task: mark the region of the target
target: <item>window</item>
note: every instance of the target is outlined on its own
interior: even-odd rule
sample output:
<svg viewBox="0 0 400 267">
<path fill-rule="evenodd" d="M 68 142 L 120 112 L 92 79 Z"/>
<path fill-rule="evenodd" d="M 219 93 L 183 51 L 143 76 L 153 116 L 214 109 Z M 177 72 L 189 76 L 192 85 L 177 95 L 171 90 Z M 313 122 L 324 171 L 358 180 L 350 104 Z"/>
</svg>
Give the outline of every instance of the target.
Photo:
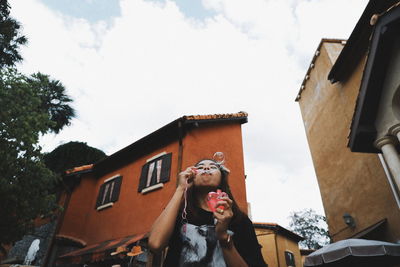
<svg viewBox="0 0 400 267">
<path fill-rule="evenodd" d="M 163 183 L 167 182 L 170 178 L 170 174 L 172 153 L 167 154 L 164 152 L 152 158 L 146 161 L 148 162 L 142 167 L 139 183 L 138 192 L 145 193 L 158 189 L 163 187 Z"/>
<path fill-rule="evenodd" d="M 289 267 L 295 267 L 295 259 L 293 253 L 289 251 L 285 251 L 286 266 L 287 265 Z"/>
<path fill-rule="evenodd" d="M 120 190 L 122 181 L 122 176 L 120 175 L 116 175 L 114 176 L 109 178 L 104 181 L 100 188 L 96 204 L 96 209 L 99 210 L 109 207 L 113 206 L 113 203 L 117 201 L 119 197 Z"/>
</svg>

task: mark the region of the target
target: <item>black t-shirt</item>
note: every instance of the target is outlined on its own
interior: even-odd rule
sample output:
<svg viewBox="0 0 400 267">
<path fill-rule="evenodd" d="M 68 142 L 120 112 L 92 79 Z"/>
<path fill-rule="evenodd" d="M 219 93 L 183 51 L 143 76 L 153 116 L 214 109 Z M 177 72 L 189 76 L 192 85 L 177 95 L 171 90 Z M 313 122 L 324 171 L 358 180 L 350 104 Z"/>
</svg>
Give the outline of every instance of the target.
<svg viewBox="0 0 400 267">
<path fill-rule="evenodd" d="M 168 254 L 164 263 L 165 267 L 190 266 L 223 266 L 226 264 L 219 264 L 218 260 L 212 259 L 210 253 L 216 254 L 220 254 L 220 256 L 215 256 L 223 258 L 221 250 L 215 247 L 220 245 L 216 240 L 213 213 L 202 209 L 198 209 L 196 219 L 193 219 L 193 216 L 188 215 L 189 224 L 184 225 L 180 216 L 178 216 L 173 233 L 169 242 Z M 238 252 L 248 265 L 253 267 L 266 267 L 267 265 L 264 260 L 261 253 L 261 247 L 258 242 L 252 223 L 246 215 L 243 215 L 238 222 L 230 225 L 229 229 L 234 233 L 232 237 L 234 245 Z M 194 261 L 190 263 L 182 263 L 182 254 L 190 254 L 192 249 L 201 250 L 202 245 L 205 249 L 202 259 L 193 259 L 194 256 L 184 256 L 190 258 Z M 196 229 L 195 232 L 199 237 L 198 233 L 203 236 L 203 240 L 196 244 L 189 244 L 197 237 L 193 236 L 192 229 Z M 210 252 L 211 250 L 215 252 Z"/>
</svg>

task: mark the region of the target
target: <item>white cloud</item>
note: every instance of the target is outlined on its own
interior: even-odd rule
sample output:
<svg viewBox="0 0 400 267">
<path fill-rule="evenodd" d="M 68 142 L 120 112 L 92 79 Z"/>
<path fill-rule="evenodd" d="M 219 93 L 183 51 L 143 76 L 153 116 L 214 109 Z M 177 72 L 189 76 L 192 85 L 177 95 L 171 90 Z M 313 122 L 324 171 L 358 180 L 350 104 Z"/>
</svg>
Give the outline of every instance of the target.
<svg viewBox="0 0 400 267">
<path fill-rule="evenodd" d="M 205 6 L 216 11 L 216 15 L 203 21 L 185 17 L 174 2 L 158 3 L 141 0 L 120 0 L 121 16 L 113 18 L 111 23 L 100 22 L 93 24 L 83 19 L 77 19 L 52 11 L 37 0 L 15 1 L 11 1 L 12 13 L 24 26 L 24 32 L 29 38 L 29 45 L 23 49 L 24 63 L 20 68 L 27 73 L 42 71 L 63 82 L 74 99 L 78 115 L 71 126 L 56 136 L 50 135 L 44 137 L 42 143 L 47 151 L 64 142 L 79 140 L 112 153 L 179 117 L 186 114 L 228 113 L 243 110 L 249 112 L 249 123 L 243 125 L 248 194 L 248 198 L 252 203 L 253 218 L 258 221 L 276 221 L 284 225 L 290 211 L 310 207 L 322 211 L 319 194 L 305 136 L 299 108 L 294 100 L 309 61 L 320 39 L 324 37 L 347 37 L 362 11 L 367 0 L 277 1 L 202 0 Z"/>
<path fill-rule="evenodd" d="M 298 1 L 295 10 L 299 31 L 299 40 L 295 43 L 299 53 L 304 53 L 308 51 L 310 47 L 316 48 L 321 37 L 330 38 L 340 38 L 347 39 L 351 33 L 362 13 L 368 1 L 362 0 L 335 0 L 337 1 L 325 0 L 320 1 L 313 0 L 309 1 Z"/>
<path fill-rule="evenodd" d="M 318 186 L 314 176 L 310 175 L 313 171 L 313 167 L 309 165 L 295 170 L 295 172 L 289 171 L 287 166 L 282 166 L 271 164 L 267 162 L 259 163 L 250 162 L 246 167 L 247 173 L 247 196 L 248 200 L 251 204 L 252 216 L 252 220 L 256 222 L 274 222 L 284 226 L 288 226 L 288 217 L 291 211 L 298 211 L 310 206 L 320 214 L 323 214 L 323 210 L 319 196 L 314 193 L 318 191 Z"/>
</svg>

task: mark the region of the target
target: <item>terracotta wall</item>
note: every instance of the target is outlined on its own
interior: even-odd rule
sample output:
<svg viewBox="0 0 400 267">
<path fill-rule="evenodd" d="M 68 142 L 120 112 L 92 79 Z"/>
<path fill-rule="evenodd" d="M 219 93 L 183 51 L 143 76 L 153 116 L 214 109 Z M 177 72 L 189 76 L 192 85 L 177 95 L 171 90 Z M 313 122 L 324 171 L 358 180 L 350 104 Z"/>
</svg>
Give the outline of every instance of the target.
<svg viewBox="0 0 400 267">
<path fill-rule="evenodd" d="M 182 168 L 192 165 L 202 159 L 208 158 L 212 158 L 215 152 L 219 151 L 224 153 L 226 161 L 225 160 L 225 165 L 230 169 L 229 182 L 232 192 L 241 209 L 247 213 L 247 204 L 245 182 L 245 178 L 243 152 L 242 140 L 241 125 L 237 123 L 231 123 L 229 124 L 221 125 L 217 127 L 213 126 L 203 126 L 191 132 L 185 137 L 184 146 Z"/>
<path fill-rule="evenodd" d="M 327 80 L 327 76 L 336 58 L 332 52 L 341 48 L 325 42 L 321 48 L 320 54 L 315 63 L 315 68 L 311 71 L 309 79 L 299 101 L 305 129 L 317 177 L 330 232 L 333 237 L 334 241 L 345 239 L 361 231 L 382 219 L 387 218 L 389 222 L 387 235 L 384 237 L 389 241 L 395 241 L 400 239 L 400 213 L 394 199 L 385 174 L 378 157 L 376 154 L 352 153 L 347 146 L 349 131 L 365 63 L 365 58 L 361 61 L 349 80 L 343 83 L 337 83 L 333 85 Z M 357 226 L 353 229 L 346 227 L 342 217 L 344 213 L 350 213 L 355 219 Z"/>
<path fill-rule="evenodd" d="M 68 207 L 65 211 L 64 219 L 62 222 L 60 234 L 61 234 L 82 239 L 84 239 L 84 231 L 86 223 L 88 216 L 92 210 L 94 210 L 93 198 L 95 197 L 94 192 L 96 189 L 96 185 L 97 181 L 92 174 L 86 174 L 84 179 L 82 179 L 79 185 L 74 190 L 68 203 Z M 64 205 L 65 201 L 68 201 L 65 193 L 62 198 L 62 204 Z"/>
<path fill-rule="evenodd" d="M 157 149 L 150 154 L 135 161 L 121 168 L 115 170 L 101 177 L 95 178 L 92 174 L 83 176 L 81 183 L 73 192 L 60 232 L 62 234 L 82 239 L 89 245 L 107 240 L 119 238 L 149 231 L 151 226 L 168 202 L 176 187 L 176 174 L 178 170 L 178 154 L 179 146 L 177 141 L 164 147 Z M 234 194 L 239 205 L 243 210 L 247 212 L 246 195 L 244 181 L 243 152 L 241 134 L 241 125 L 237 123 L 228 123 L 196 128 L 184 138 L 183 161 L 183 168 L 192 164 L 203 158 L 210 158 L 217 150 L 226 153 L 227 165 L 231 171 L 230 183 Z M 164 188 L 143 195 L 137 192 L 141 170 L 147 159 L 164 151 L 172 154 L 172 161 L 170 181 L 164 184 Z M 104 180 L 117 174 L 123 175 L 119 199 L 112 207 L 97 211 L 95 205 L 99 189 Z"/>
</svg>

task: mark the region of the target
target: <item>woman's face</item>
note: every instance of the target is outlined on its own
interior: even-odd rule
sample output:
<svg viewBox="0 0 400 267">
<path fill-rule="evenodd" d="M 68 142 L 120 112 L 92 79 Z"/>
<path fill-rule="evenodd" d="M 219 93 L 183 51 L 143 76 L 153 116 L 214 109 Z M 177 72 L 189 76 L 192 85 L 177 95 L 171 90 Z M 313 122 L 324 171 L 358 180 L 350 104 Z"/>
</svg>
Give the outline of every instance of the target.
<svg viewBox="0 0 400 267">
<path fill-rule="evenodd" d="M 219 168 L 216 163 L 210 160 L 204 160 L 200 162 L 195 166 L 197 170 L 196 175 L 194 179 L 194 185 L 197 186 L 215 187 L 215 188 L 219 186 L 221 182 L 221 173 Z"/>
</svg>

